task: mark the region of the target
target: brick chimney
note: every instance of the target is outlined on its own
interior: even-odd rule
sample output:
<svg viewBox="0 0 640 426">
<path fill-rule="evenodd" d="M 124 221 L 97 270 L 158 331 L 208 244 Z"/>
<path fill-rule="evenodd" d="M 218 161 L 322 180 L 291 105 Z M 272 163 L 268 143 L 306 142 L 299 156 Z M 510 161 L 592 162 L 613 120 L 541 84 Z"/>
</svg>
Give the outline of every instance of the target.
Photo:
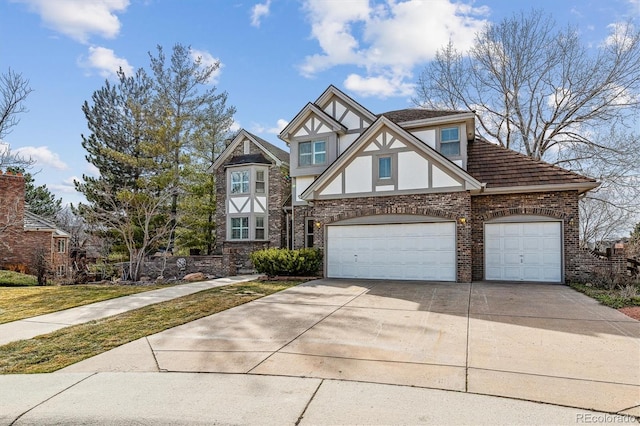
<svg viewBox="0 0 640 426">
<path fill-rule="evenodd" d="M 0 239 L 2 244 L 0 250 L 3 254 L 0 257 L 0 264 L 14 262 L 18 260 L 13 249 L 22 243 L 24 232 L 25 192 L 25 181 L 22 175 L 9 172 L 3 173 L 0 171 Z"/>
</svg>

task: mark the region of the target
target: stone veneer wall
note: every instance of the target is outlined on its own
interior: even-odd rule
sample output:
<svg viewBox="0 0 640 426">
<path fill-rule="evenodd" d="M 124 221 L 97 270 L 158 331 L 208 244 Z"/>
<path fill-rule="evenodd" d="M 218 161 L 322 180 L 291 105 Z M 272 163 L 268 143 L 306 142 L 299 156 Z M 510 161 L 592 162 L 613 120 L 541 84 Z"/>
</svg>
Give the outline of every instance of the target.
<svg viewBox="0 0 640 426">
<path fill-rule="evenodd" d="M 227 241 L 226 228 L 226 196 L 227 178 L 225 164 L 216 170 L 216 253 L 227 257 L 230 253 L 234 253 L 234 261 L 230 261 L 236 269 L 251 269 L 252 267 L 249 257 L 250 252 L 263 248 L 272 247 L 280 248 L 286 246 L 286 215 L 283 209 L 283 205 L 291 192 L 291 187 L 288 175 L 288 169 L 280 167 L 274 164 L 269 166 L 268 177 L 268 241 Z M 229 155 L 229 160 L 234 156 L 244 155 L 244 145 L 239 143 L 237 148 Z M 261 149 L 250 143 L 250 154 L 257 154 L 261 153 L 266 156 Z"/>
<path fill-rule="evenodd" d="M 324 238 L 325 226 L 341 220 L 364 216 L 398 214 L 432 216 L 456 221 L 457 247 L 457 282 L 471 282 L 472 277 L 471 240 L 471 227 L 468 220 L 463 225 L 458 219 L 463 217 L 469 219 L 471 215 L 471 198 L 469 192 L 454 192 L 450 193 L 437 193 L 337 199 L 333 200 L 317 200 L 312 207 L 295 207 L 295 222 L 296 246 L 299 247 L 304 234 L 304 217 L 312 217 L 322 224 L 322 228 L 315 228 L 314 241 L 315 246 L 324 249 Z"/>
<path fill-rule="evenodd" d="M 471 200 L 472 213 L 471 220 L 473 243 L 472 255 L 473 261 L 473 281 L 484 280 L 484 223 L 493 219 L 514 215 L 533 215 L 544 216 L 558 219 L 563 222 L 564 264 L 565 281 L 573 280 L 580 268 L 578 193 L 574 191 L 564 191 L 562 192 L 546 192 L 519 194 L 489 195 L 481 195 L 473 196 Z M 573 224 L 568 223 L 573 219 Z"/>
</svg>

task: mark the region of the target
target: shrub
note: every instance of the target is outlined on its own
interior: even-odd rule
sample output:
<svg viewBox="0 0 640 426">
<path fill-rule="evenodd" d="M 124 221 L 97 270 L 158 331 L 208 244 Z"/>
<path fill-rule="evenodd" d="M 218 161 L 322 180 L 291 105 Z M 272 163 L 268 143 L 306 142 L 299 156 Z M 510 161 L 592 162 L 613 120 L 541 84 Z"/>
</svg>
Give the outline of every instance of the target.
<svg viewBox="0 0 640 426">
<path fill-rule="evenodd" d="M 27 266 L 23 264 L 8 264 L 3 268 L 6 270 L 19 273 L 22 274 L 26 274 L 28 270 Z"/>
<path fill-rule="evenodd" d="M 271 248 L 257 251 L 250 254 L 250 258 L 254 266 L 258 272 L 271 276 L 276 276 L 280 275 L 289 276 L 311 276 L 316 275 L 322 264 L 322 252 L 318 249 L 309 248 L 296 250 Z"/>
</svg>

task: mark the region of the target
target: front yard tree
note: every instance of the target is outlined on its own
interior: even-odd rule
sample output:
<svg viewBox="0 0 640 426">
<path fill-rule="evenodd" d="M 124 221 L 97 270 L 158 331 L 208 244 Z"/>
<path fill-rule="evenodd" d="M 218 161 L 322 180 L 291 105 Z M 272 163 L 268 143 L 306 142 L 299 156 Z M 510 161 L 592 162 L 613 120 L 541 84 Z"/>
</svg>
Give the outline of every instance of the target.
<svg viewBox="0 0 640 426">
<path fill-rule="evenodd" d="M 226 146 L 225 142 L 232 138 L 231 129 L 236 108 L 227 106 L 227 93 L 222 93 L 215 96 L 215 103 L 209 106 L 202 117 L 203 121 L 194 132 L 191 145 L 190 156 L 190 163 L 184 167 L 184 194 L 179 204 L 181 227 L 177 234 L 177 241 L 180 246 L 197 248 L 201 250 L 202 254 L 212 254 L 214 250 L 216 225 L 215 221 L 216 199 L 216 189 L 215 174 L 208 170 L 211 165 Z"/>
<path fill-rule="evenodd" d="M 191 161 L 191 153 L 196 144 L 196 134 L 203 132 L 202 127 L 207 125 L 207 119 L 216 119 L 206 115 L 216 108 L 221 96 L 216 93 L 216 88 L 211 84 L 220 65 L 218 61 L 207 63 L 189 47 L 181 44 L 173 45 L 171 56 L 168 63 L 162 46 L 157 46 L 157 57 L 150 53 L 151 67 L 154 78 L 154 96 L 155 109 L 161 112 L 162 138 L 158 142 L 164 143 L 166 151 L 170 153 L 167 164 L 173 168 L 176 186 L 183 186 L 184 174 L 190 169 L 186 167 Z M 171 201 L 171 221 L 175 228 L 179 230 L 178 219 L 178 191 L 174 191 Z M 173 250 L 173 239 L 169 244 L 169 249 Z"/>
<path fill-rule="evenodd" d="M 637 120 L 640 103 L 640 32 L 629 22 L 612 25 L 610 34 L 597 48 L 591 49 L 580 43 L 577 30 L 571 28 L 559 29 L 550 17 L 538 10 L 515 15 L 496 24 L 488 24 L 478 33 L 468 53 L 459 52 L 451 42 L 439 51 L 434 59 L 423 71 L 418 82 L 416 104 L 431 108 L 466 109 L 476 111 L 479 133 L 500 145 L 593 177 L 605 182 L 601 190 L 590 195 L 598 198 L 600 206 L 607 203 L 631 213 L 638 210 L 638 178 L 640 174 L 636 149 L 631 147 L 639 135 L 629 130 Z M 625 188 L 624 194 L 611 188 L 619 185 Z M 615 138 L 606 133 L 611 129 L 616 129 Z"/>
</svg>

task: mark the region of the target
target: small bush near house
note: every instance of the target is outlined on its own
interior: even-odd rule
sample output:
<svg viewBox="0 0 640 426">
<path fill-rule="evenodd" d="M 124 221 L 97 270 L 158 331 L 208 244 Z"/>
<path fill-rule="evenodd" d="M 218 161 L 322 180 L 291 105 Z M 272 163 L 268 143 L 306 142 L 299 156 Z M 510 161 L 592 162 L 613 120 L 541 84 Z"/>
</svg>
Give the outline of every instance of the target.
<svg viewBox="0 0 640 426">
<path fill-rule="evenodd" d="M 5 270 L 0 270 L 0 286 L 32 286 L 37 284 L 37 277 L 17 272 Z"/>
<path fill-rule="evenodd" d="M 570 283 L 571 287 L 597 300 L 604 305 L 617 309 L 627 307 L 636 306 L 640 306 L 640 277 L 631 277 L 620 274 L 607 276 L 601 272 L 595 274 L 589 282 L 583 283 Z"/>
<path fill-rule="evenodd" d="M 315 276 L 318 272 L 322 264 L 322 252 L 318 249 L 310 248 L 295 250 L 270 248 L 256 251 L 250 254 L 250 258 L 258 272 L 271 276 Z"/>
</svg>

